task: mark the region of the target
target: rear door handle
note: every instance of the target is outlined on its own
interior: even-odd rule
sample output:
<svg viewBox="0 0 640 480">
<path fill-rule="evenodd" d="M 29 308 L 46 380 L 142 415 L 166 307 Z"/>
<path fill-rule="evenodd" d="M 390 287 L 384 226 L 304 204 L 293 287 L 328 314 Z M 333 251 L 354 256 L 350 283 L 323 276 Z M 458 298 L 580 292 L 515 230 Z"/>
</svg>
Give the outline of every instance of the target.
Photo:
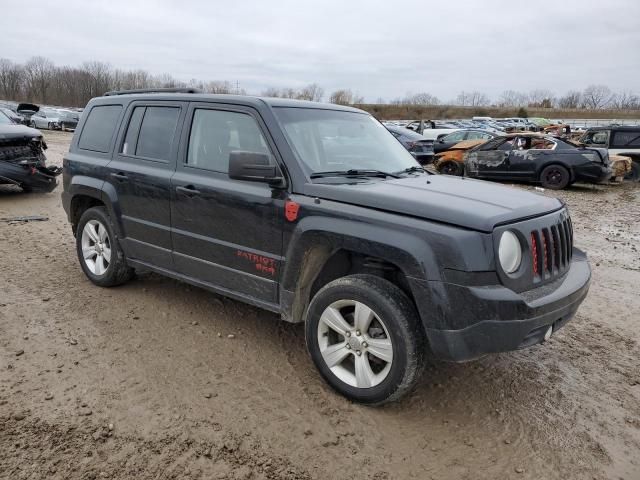
<svg viewBox="0 0 640 480">
<path fill-rule="evenodd" d="M 196 196 L 194 195 L 199 195 L 201 192 L 198 190 L 192 185 L 188 185 L 183 187 L 181 186 L 176 187 L 176 191 L 189 197 Z"/>
<path fill-rule="evenodd" d="M 123 181 L 128 179 L 128 176 L 121 172 L 117 172 L 119 173 L 111 173 L 111 176 L 116 179 L 120 181 Z"/>
</svg>

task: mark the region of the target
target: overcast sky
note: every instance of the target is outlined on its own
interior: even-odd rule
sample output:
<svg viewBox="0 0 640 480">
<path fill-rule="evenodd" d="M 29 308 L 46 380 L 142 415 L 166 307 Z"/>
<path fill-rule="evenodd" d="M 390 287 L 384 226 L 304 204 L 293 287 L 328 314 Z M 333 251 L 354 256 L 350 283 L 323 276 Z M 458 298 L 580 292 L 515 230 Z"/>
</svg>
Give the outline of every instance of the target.
<svg viewBox="0 0 640 480">
<path fill-rule="evenodd" d="M 0 55 L 20 63 L 35 55 L 44 55 L 59 65 L 78 65 L 87 60 L 100 60 L 122 69 L 142 68 L 156 74 L 169 73 L 178 79 L 228 80 L 254 94 L 268 87 L 299 87 L 316 81 L 327 93 L 338 88 L 350 88 L 373 102 L 379 97 L 389 100 L 410 93 L 429 92 L 444 101 L 455 98 L 460 91 L 480 90 L 495 98 L 506 89 L 527 91 L 541 87 L 560 93 L 600 82 L 615 90 L 629 89 L 640 93 L 640 0 L 560 0 L 541 2 L 505 0 L 459 1 L 325 0 L 243 1 L 190 0 L 122 1 L 118 0 L 2 1 Z"/>
</svg>

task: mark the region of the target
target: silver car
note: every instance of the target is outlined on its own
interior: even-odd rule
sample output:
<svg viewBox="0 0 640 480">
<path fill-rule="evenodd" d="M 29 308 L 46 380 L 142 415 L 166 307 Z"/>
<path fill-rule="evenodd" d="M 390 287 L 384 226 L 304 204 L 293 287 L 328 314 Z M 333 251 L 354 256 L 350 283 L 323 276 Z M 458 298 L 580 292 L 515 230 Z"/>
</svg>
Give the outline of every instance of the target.
<svg viewBox="0 0 640 480">
<path fill-rule="evenodd" d="M 42 109 L 31 116 L 31 126 L 35 128 L 40 128 L 52 130 L 61 128 L 60 121 L 60 113 L 55 110 L 46 109 Z"/>
</svg>

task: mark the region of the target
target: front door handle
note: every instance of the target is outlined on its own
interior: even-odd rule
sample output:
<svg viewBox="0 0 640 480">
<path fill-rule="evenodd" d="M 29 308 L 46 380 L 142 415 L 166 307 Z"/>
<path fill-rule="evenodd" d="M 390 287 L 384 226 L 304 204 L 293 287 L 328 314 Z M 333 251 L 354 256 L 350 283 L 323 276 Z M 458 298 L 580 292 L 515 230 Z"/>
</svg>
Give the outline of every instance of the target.
<svg viewBox="0 0 640 480">
<path fill-rule="evenodd" d="M 123 181 L 128 179 L 128 176 L 126 175 L 122 172 L 117 172 L 119 173 L 111 173 L 111 176 L 116 179 L 120 181 Z"/>
<path fill-rule="evenodd" d="M 199 195 L 201 192 L 198 190 L 192 185 L 188 185 L 183 187 L 181 186 L 176 187 L 176 191 L 189 197 L 196 196 L 194 195 Z"/>
</svg>

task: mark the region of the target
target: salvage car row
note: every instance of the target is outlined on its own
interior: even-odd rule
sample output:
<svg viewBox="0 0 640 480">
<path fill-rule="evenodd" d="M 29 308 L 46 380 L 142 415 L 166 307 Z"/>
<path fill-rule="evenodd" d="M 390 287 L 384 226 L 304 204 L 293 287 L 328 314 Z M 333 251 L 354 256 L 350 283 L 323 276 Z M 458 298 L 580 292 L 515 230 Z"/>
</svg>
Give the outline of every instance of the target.
<svg viewBox="0 0 640 480">
<path fill-rule="evenodd" d="M 562 189 L 576 182 L 601 183 L 609 181 L 640 180 L 640 126 L 619 126 L 595 127 L 577 135 L 566 125 L 557 123 L 548 125 L 538 132 L 522 130 L 509 133 L 478 127 L 462 129 L 429 121 L 408 122 L 407 128 L 385 121 L 385 126 L 409 151 L 423 165 L 431 165 L 438 173 L 494 180 L 521 181 L 539 183 L 545 188 Z M 422 135 L 414 130 L 423 131 Z"/>
<path fill-rule="evenodd" d="M 37 128 L 52 130 L 74 131 L 78 123 L 82 110 L 80 109 L 74 109 L 50 107 L 40 107 L 37 105 L 29 103 L 6 103 L 0 105 L 0 111 L 10 118 L 14 123 L 18 123 Z"/>
</svg>

